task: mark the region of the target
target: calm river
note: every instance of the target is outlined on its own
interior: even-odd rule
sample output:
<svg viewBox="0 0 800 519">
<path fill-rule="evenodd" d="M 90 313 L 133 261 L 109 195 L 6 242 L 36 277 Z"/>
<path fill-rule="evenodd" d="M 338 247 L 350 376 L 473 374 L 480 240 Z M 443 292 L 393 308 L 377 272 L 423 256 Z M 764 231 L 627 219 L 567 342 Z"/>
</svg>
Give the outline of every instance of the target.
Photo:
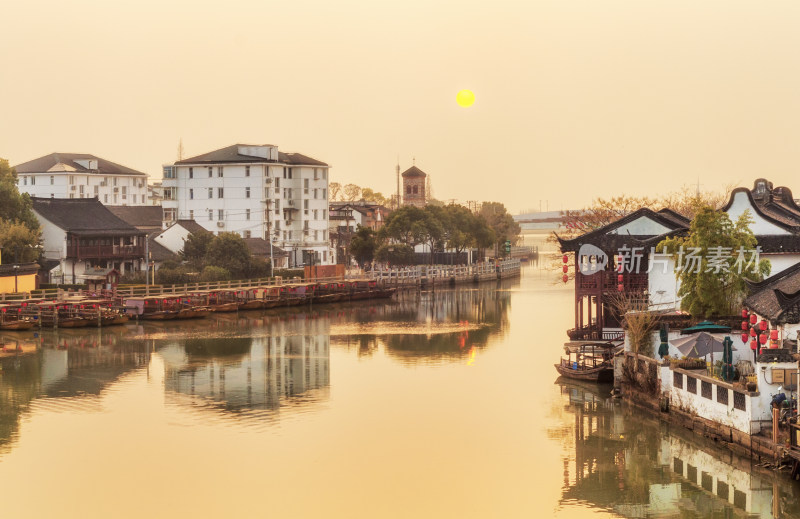
<svg viewBox="0 0 800 519">
<path fill-rule="evenodd" d="M 287 312 L 270 311 L 214 316 L 206 321 L 150 324 L 3 336 L 3 342 L 38 341 L 42 350 L 35 356 L 3 360 L 0 378 L 0 515 L 5 518 L 326 517 L 798 517 L 798 487 L 716 447 L 607 398 L 608 389 L 559 382 L 554 369 L 573 318 L 572 286 L 552 285 L 553 276 L 531 264 L 520 280 L 403 296 L 393 301 L 354 303 Z"/>
</svg>

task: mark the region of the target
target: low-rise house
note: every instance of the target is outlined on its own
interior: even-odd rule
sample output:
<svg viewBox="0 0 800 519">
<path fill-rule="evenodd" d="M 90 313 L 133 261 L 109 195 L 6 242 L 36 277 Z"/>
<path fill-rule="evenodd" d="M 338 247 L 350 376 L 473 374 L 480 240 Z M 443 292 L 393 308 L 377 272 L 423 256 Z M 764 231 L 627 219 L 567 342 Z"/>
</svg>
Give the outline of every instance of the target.
<svg viewBox="0 0 800 519">
<path fill-rule="evenodd" d="M 145 233 L 120 219 L 95 198 L 73 199 L 45 198 L 33 197 L 33 210 L 42 228 L 43 254 L 46 260 L 58 261 L 58 265 L 50 271 L 51 282 L 82 283 L 90 276 L 96 276 L 98 272 L 107 272 L 113 269 L 123 275 L 128 272 L 145 270 Z"/>
<path fill-rule="evenodd" d="M 159 206 L 143 205 L 145 206 L 107 206 L 110 211 L 125 222 L 139 229 L 150 233 L 162 230 L 163 226 L 162 208 Z"/>
<path fill-rule="evenodd" d="M 268 261 L 272 258 L 274 268 L 288 268 L 289 253 L 281 248 L 273 244 L 271 248 L 268 241 L 262 238 L 245 238 L 244 240 L 252 256 Z"/>
<path fill-rule="evenodd" d="M 96 198 L 105 205 L 147 205 L 147 174 L 90 154 L 74 153 L 53 153 L 13 166 L 18 175 L 18 191 L 40 198 L 83 199 Z"/>
</svg>

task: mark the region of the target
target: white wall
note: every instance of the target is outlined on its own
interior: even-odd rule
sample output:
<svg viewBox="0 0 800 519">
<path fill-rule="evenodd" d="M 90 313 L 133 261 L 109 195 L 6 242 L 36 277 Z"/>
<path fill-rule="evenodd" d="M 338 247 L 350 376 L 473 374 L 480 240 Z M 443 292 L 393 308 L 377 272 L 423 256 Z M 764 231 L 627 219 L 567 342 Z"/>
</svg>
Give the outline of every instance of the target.
<svg viewBox="0 0 800 519">
<path fill-rule="evenodd" d="M 761 259 L 766 259 L 770 261 L 771 267 L 770 276 L 774 275 L 800 262 L 800 254 L 795 253 L 789 254 L 777 254 L 761 253 Z"/>
<path fill-rule="evenodd" d="M 784 229 L 766 220 L 757 214 L 752 206 L 746 193 L 744 192 L 737 192 L 734 196 L 733 201 L 727 212 L 731 221 L 735 223 L 738 218 L 748 209 L 750 213 L 750 217 L 755 221 L 750 227 L 755 235 L 788 235 L 790 233 Z"/>
<path fill-rule="evenodd" d="M 58 260 L 66 255 L 66 231 L 65 231 L 34 211 L 34 214 L 39 222 L 42 230 L 42 241 L 44 252 L 44 258 Z"/>
<path fill-rule="evenodd" d="M 191 234 L 187 229 L 180 225 L 175 224 L 170 227 L 154 238 L 155 241 L 172 252 L 177 254 L 183 249 L 186 238 Z"/>
<path fill-rule="evenodd" d="M 651 309 L 656 310 L 668 310 L 680 308 L 680 300 L 677 295 L 680 283 L 675 271 L 675 260 L 668 255 L 657 253 L 650 256 L 650 271 L 648 277 L 648 287 Z"/>
<path fill-rule="evenodd" d="M 670 232 L 672 229 L 669 228 L 645 216 L 643 216 L 633 221 L 626 224 L 610 232 L 612 234 L 642 236 L 656 236 Z"/>
<path fill-rule="evenodd" d="M 761 412 L 757 397 L 752 399 L 746 393 L 746 411 L 734 409 L 734 392 L 729 389 L 728 405 L 717 402 L 717 391 L 720 386 L 716 383 L 712 383 L 711 399 L 702 397 L 702 380 L 697 377 L 696 395 L 687 391 L 687 376 L 684 372 L 682 388 L 675 387 L 672 383 L 674 373 L 671 369 L 668 375 L 670 390 L 669 388 L 670 405 L 694 413 L 703 418 L 728 426 L 751 435 L 751 412 L 759 416 Z M 753 424 L 753 433 L 758 431 L 757 425 Z"/>
<path fill-rule="evenodd" d="M 134 205 L 138 206 L 147 204 L 147 176 L 123 175 L 110 175 L 99 173 L 65 172 L 47 172 L 43 173 L 19 174 L 18 185 L 19 191 L 36 197 L 49 198 L 87 198 L 98 197 L 99 201 L 108 205 Z"/>
</svg>

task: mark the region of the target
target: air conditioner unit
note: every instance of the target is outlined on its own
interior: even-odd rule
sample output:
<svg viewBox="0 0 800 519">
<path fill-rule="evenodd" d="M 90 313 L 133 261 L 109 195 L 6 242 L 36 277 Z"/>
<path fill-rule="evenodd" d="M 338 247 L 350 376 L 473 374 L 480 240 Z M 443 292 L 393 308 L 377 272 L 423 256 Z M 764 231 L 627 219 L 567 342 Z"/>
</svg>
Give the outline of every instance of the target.
<svg viewBox="0 0 800 519">
<path fill-rule="evenodd" d="M 119 189 L 118 187 L 114 187 L 113 190 L 114 193 L 116 193 L 120 190 Z"/>
<path fill-rule="evenodd" d="M 273 180 L 272 178 L 267 178 L 264 180 L 266 184 L 272 184 Z"/>
<path fill-rule="evenodd" d="M 105 186 L 107 185 L 106 181 L 102 181 L 100 182 L 100 186 L 106 187 Z"/>
<path fill-rule="evenodd" d="M 224 227 L 225 223 L 222 221 L 218 221 L 217 223 L 217 227 L 222 228 Z"/>
<path fill-rule="evenodd" d="M 73 191 L 77 190 L 76 189 L 76 187 L 77 186 L 74 185 L 70 186 L 70 190 Z"/>
<path fill-rule="evenodd" d="M 286 205 L 293 206 L 295 205 L 295 201 L 293 200 L 288 200 Z"/>
</svg>

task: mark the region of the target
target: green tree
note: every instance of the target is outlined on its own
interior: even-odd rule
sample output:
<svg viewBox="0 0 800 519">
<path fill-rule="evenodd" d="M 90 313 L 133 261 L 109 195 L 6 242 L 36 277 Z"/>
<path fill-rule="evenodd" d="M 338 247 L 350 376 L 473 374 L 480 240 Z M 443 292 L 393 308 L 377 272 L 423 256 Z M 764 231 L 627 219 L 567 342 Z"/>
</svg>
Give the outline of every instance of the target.
<svg viewBox="0 0 800 519">
<path fill-rule="evenodd" d="M 40 234 L 38 229 L 32 230 L 24 224 L 18 221 L 4 220 L 0 220 L 0 249 L 2 249 L 2 261 L 5 263 L 25 263 L 34 262 L 38 260 L 40 253 L 39 245 L 40 243 Z"/>
<path fill-rule="evenodd" d="M 184 260 L 188 261 L 200 271 L 205 264 L 206 256 L 208 252 L 209 246 L 215 237 L 212 232 L 204 231 L 198 231 L 190 234 L 185 240 L 184 246 L 180 253 Z"/>
<path fill-rule="evenodd" d="M 374 191 L 370 188 L 361 188 L 361 198 L 367 202 L 376 203 L 384 206 L 388 205 L 388 200 L 382 193 Z"/>
<path fill-rule="evenodd" d="M 755 253 L 757 241 L 749 227 L 753 222 L 748 211 L 742 214 L 734 224 L 725 212 L 706 207 L 698 211 L 692 222 L 687 236 L 664 239 L 656 249 L 671 254 L 677 266 L 681 266 L 679 277 L 681 284 L 678 294 L 682 299 L 680 307 L 694 316 L 705 318 L 734 315 L 747 291 L 745 278 L 759 280 L 768 275 L 771 268 L 769 260 L 759 259 Z"/>
<path fill-rule="evenodd" d="M 350 252 L 358 263 L 362 267 L 374 259 L 376 250 L 378 246 L 377 237 L 376 233 L 371 228 L 359 226 L 350 243 Z"/>
<path fill-rule="evenodd" d="M 377 261 L 386 262 L 393 266 L 402 266 L 413 265 L 415 262 L 415 253 L 413 247 L 406 244 L 398 243 L 394 244 L 385 244 L 380 246 L 376 251 L 375 258 Z"/>
<path fill-rule="evenodd" d="M 230 232 L 226 232 L 215 236 L 208 246 L 205 258 L 205 265 L 211 266 L 221 267 L 225 269 L 232 275 L 238 278 L 245 276 L 249 270 L 252 260 L 250 251 L 244 239 L 237 233 Z"/>
<path fill-rule="evenodd" d="M 414 206 L 405 206 L 391 213 L 388 217 L 384 226 L 379 230 L 379 235 L 382 240 L 390 240 L 412 246 L 412 247 L 425 241 L 427 230 L 425 224 L 426 215 L 422 209 Z"/>
<path fill-rule="evenodd" d="M 508 240 L 513 244 L 517 242 L 521 229 L 519 225 L 508 212 L 502 203 L 494 202 L 484 202 L 481 207 L 480 213 L 489 227 L 494 232 L 496 251 L 499 251 L 499 246 Z"/>
<path fill-rule="evenodd" d="M 205 282 L 220 281 L 224 281 L 232 279 L 232 273 L 225 268 L 212 265 L 209 265 L 204 268 L 199 277 L 199 280 Z"/>
</svg>

